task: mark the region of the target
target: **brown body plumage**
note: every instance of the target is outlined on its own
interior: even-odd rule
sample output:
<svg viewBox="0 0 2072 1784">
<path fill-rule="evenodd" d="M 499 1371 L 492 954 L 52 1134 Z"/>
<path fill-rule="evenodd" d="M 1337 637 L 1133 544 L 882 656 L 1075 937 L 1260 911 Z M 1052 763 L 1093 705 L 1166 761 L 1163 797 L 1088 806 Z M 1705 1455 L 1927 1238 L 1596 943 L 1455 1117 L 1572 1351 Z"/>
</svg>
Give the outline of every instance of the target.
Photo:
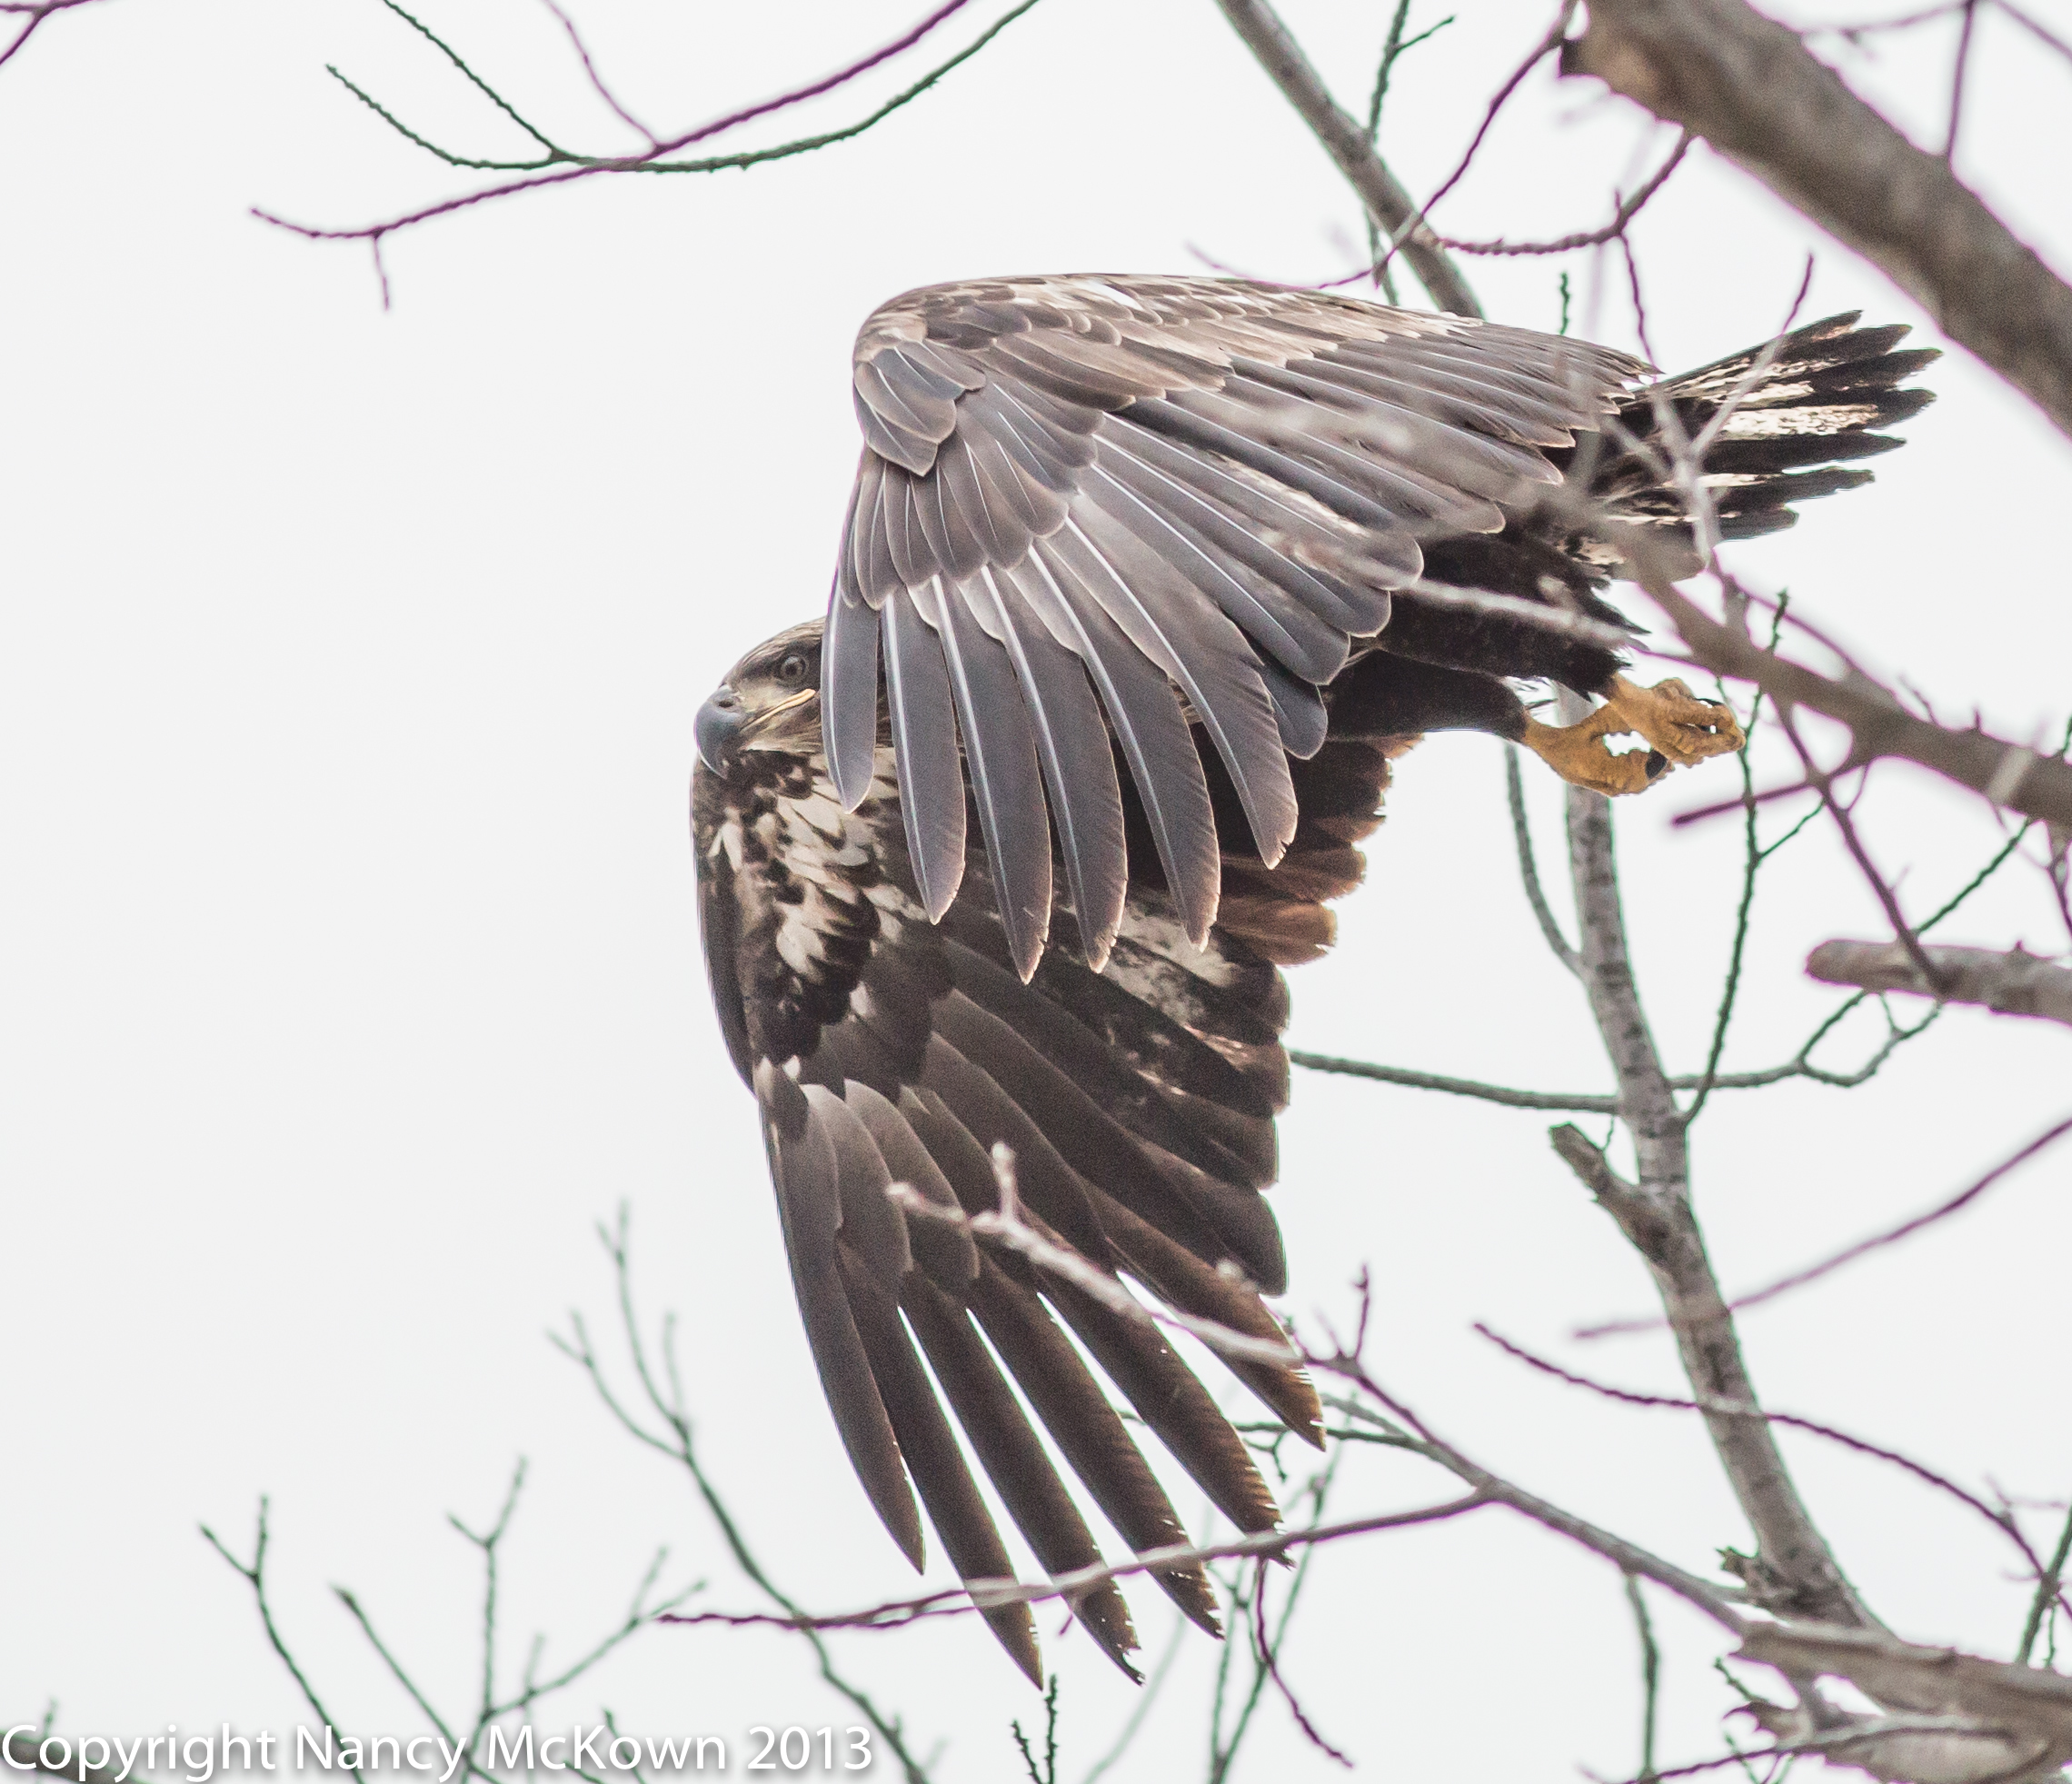
<svg viewBox="0 0 2072 1784">
<path fill-rule="evenodd" d="M 761 1111 L 795 1289 L 829 1402 L 855 1469 L 888 1530 L 918 1565 L 922 1537 L 909 1480 L 964 1578 L 1007 1576 L 1011 1564 L 941 1403 L 1046 1571 L 1090 1566 L 1100 1551 L 1037 1428 L 1133 1550 L 1180 1540 L 1180 1520 L 1082 1352 L 1240 1530 L 1272 1528 L 1275 1501 L 1210 1394 L 1156 1333 L 951 1226 L 904 1216 L 884 1192 L 894 1181 L 971 1214 L 998 1205 L 989 1148 L 1008 1145 L 1031 1221 L 1171 1306 L 1267 1337 L 1287 1271 L 1264 1191 L 1276 1176 L 1273 1120 L 1288 1097 L 1283 966 L 1315 957 L 1332 939 L 1328 902 L 1357 884 L 1393 758 L 1427 730 L 1475 727 L 1528 743 L 1576 780 L 1619 792 L 1739 741 L 1725 709 L 1625 683 L 1615 654 L 1522 623 L 1420 600 L 1417 578 L 1562 603 L 1617 623 L 1598 593 L 1617 561 L 1539 494 L 1567 479 L 1625 520 L 1679 533 L 1684 511 L 1641 455 L 1606 443 L 1606 415 L 1647 442 L 1665 397 L 1694 436 L 1731 392 L 1742 399 L 1705 459 L 1723 533 L 1732 538 L 1790 523 L 1790 502 L 1866 480 L 1835 463 L 1898 444 L 1871 431 L 1928 400 L 1895 384 L 1928 356 L 1889 351 L 1900 333 L 1836 318 L 1788 337 L 1758 378 L 1752 353 L 1646 391 L 1638 361 L 1562 339 L 1228 281 L 1067 278 L 939 286 L 882 308 L 858 341 L 855 393 L 867 442 L 827 626 L 797 626 L 749 653 L 701 713 L 693 805 L 702 931 L 722 1030 Z M 1563 733 L 1530 721 L 1510 682 L 1548 677 L 1608 700 L 1595 725 Z M 1320 1442 L 1316 1395 L 1299 1370 L 1241 1363 L 1237 1374 L 1291 1430 Z M 1121 1665 L 1135 1642 L 1122 1594 L 1109 1584 L 1080 1597 L 1080 1620 Z M 1198 1566 L 1157 1576 L 1197 1623 L 1215 1628 L 1214 1599 Z M 1031 1616 L 1013 1605 L 986 1617 L 1031 1678 L 1041 1670 Z M 1639 729 L 1654 750 L 1615 758 L 1603 733 Z"/>
</svg>

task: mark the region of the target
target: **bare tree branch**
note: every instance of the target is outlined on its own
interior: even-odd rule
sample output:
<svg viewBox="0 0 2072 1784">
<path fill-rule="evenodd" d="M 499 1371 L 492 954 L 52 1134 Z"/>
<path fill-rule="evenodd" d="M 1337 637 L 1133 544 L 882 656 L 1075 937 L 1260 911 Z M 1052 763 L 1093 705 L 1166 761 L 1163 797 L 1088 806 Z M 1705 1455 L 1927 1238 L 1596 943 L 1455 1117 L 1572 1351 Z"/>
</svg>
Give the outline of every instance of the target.
<svg viewBox="0 0 2072 1784">
<path fill-rule="evenodd" d="M 1889 1230 L 1853 1244 L 1815 1264 L 1794 1272 L 1736 1300 L 1730 1305 L 1736 1311 L 1756 1306 L 1818 1279 L 1868 1253 L 1899 1241 L 1963 1210 L 1996 1185 L 2008 1172 L 2052 1145 L 2072 1129 L 2072 1115 L 2068 1115 L 2037 1135 L 1954 1197 Z"/>
<path fill-rule="evenodd" d="M 1312 1070 L 1472 1098 L 1510 1107 L 1540 1111 L 1611 1114 L 1619 1112 L 1618 1098 L 1606 1094 L 1544 1092 L 1491 1084 L 1290 1049 L 1289 1055 L 1291 1063 Z"/>
<path fill-rule="evenodd" d="M 1674 623 L 1695 659 L 1717 672 L 1758 684 L 1782 704 L 1805 706 L 1847 726 L 1852 735 L 1848 762 L 1858 767 L 1882 757 L 1911 761 L 1980 794 L 2003 809 L 2072 830 L 2072 762 L 1985 733 L 1939 725 L 1909 713 L 1889 692 L 1853 670 L 1833 680 L 1763 647 L 1708 614 L 1669 580 L 1663 553 L 1638 529 L 1599 522 L 1598 528 L 1627 553 L 1632 574 Z"/>
<path fill-rule="evenodd" d="M 1715 1410 L 1728 1417 L 1759 1420 L 1808 1433 L 1899 1469 L 1954 1499 L 1982 1517 L 2013 1542 L 2037 1579 L 2045 1577 L 2047 1569 L 2009 1508 L 1991 1504 L 1954 1480 L 1902 1453 L 1803 1416 L 1769 1410 L 1756 1405 L 1707 1404 L 1689 1399 L 1628 1390 L 1577 1373 L 1531 1351 L 1479 1321 L 1472 1330 L 1512 1358 L 1567 1385 L 1578 1387 L 1619 1403 L 1642 1408 L 1691 1411 Z"/>
<path fill-rule="evenodd" d="M 1029 1603 L 1075 1599 L 1102 1583 L 1147 1572 L 1220 1560 L 1276 1557 L 1291 1550 L 1360 1535 L 1448 1520 L 1496 1501 L 1494 1496 L 1473 1491 L 1455 1499 L 1400 1512 L 1381 1513 L 1291 1530 L 1260 1531 L 1214 1544 L 1175 1543 L 1136 1552 L 1129 1560 L 1074 1569 L 1041 1581 L 975 1579 L 940 1591 L 878 1604 L 855 1611 L 828 1614 L 704 1611 L 664 1615 L 660 1620 L 675 1625 L 781 1628 L 811 1631 L 895 1630 L 914 1622 Z"/>
<path fill-rule="evenodd" d="M 1529 903 L 1545 941 L 1557 960 L 1571 975 L 1580 976 L 1579 956 L 1562 930 L 1550 907 L 1540 879 L 1525 802 L 1519 749 L 1515 744 L 1505 743 L 1507 797 L 1522 885 Z"/>
<path fill-rule="evenodd" d="M 1364 205 L 1392 241 L 1401 235 L 1400 249 L 1439 310 L 1478 318 L 1484 313 L 1463 276 L 1421 220 L 1411 226 L 1420 211 L 1381 157 L 1361 125 L 1338 105 L 1312 65 L 1266 0 L 1217 0 L 1225 15 L 1357 193 Z"/>
<path fill-rule="evenodd" d="M 1500 238 L 1474 242 L 1439 236 L 1440 245 L 1455 253 L 1490 257 L 1549 256 L 1603 244 L 1622 236 L 1635 217 L 1669 180 L 1682 161 L 1693 138 L 1686 130 L 1663 164 L 1629 196 L 1618 199 L 1611 222 L 1593 231 L 1575 234 L 1544 242 L 1513 243 Z"/>
<path fill-rule="evenodd" d="M 1156 1311 L 1138 1300 L 1119 1279 L 1098 1267 L 1076 1250 L 1037 1231 L 1022 1219 L 1016 1191 L 1013 1154 L 1004 1141 L 992 1147 L 992 1165 L 1001 1197 L 1000 1209 L 975 1214 L 934 1203 L 910 1184 L 894 1181 L 885 1191 L 905 1215 L 942 1222 L 973 1237 L 992 1240 L 1024 1256 L 1040 1268 L 1061 1277 L 1121 1317 L 1141 1325 L 1169 1325 L 1186 1331 L 1221 1354 L 1239 1360 L 1285 1367 L 1300 1362 L 1300 1355 L 1287 1340 L 1274 1340 L 1178 1311 Z"/>
<path fill-rule="evenodd" d="M 862 135 L 915 99 L 982 49 L 1037 2 L 1021 0 L 969 45 L 852 125 L 762 149 L 691 159 L 671 159 L 679 150 L 762 115 L 822 94 L 904 50 L 968 0 L 951 0 L 902 38 L 818 82 L 678 135 L 633 155 L 585 156 L 554 147 L 438 39 L 433 38 L 466 75 L 543 145 L 544 154 L 524 164 L 474 161 L 449 154 L 406 128 L 368 95 L 353 86 L 355 95 L 410 139 L 452 164 L 523 171 L 523 177 L 482 188 L 369 224 L 339 229 L 302 224 L 254 205 L 251 214 L 270 224 L 313 241 L 364 241 L 372 244 L 379 270 L 381 244 L 390 234 L 486 202 L 603 174 L 700 174 L 748 167 L 816 151 Z"/>
<path fill-rule="evenodd" d="M 1598 1148 L 1572 1127 L 1554 1130 L 1556 1149 L 1589 1187 L 1650 1267 L 1698 1401 L 1759 1406 L 1728 1311 L 1690 1209 L 1686 1127 L 1640 1004 L 1626 942 L 1615 865 L 1609 801 L 1582 788 L 1569 789 L 1571 867 L 1579 922 L 1583 983 L 1618 1081 L 1621 1117 L 1633 1137 L 1639 1181 L 1624 1182 Z M 1766 1422 L 1705 1410 L 1708 1433 L 1758 1544 L 1758 1556 L 1745 1564 L 1751 1592 L 1768 1608 L 1855 1627 L 1873 1623 L 1801 1500 Z"/>
<path fill-rule="evenodd" d="M 1869 258 L 1934 314 L 1943 329 L 2034 400 L 2062 430 L 2072 434 L 2072 290 L 1957 180 L 1947 160 L 1915 146 L 1808 51 L 1798 35 L 1738 0 L 1592 0 L 1586 31 L 1563 47 L 1564 73 L 1593 75 L 1646 109 L 1699 135 L 1828 232 Z"/>
<path fill-rule="evenodd" d="M 1931 982 L 1899 944 L 1833 940 L 1819 944 L 1807 959 L 1806 972 L 1823 982 L 1934 997 L 1942 1002 L 1980 1005 L 1997 1013 L 2038 1017 L 2072 1026 L 2072 971 L 2018 950 L 2004 953 L 1983 949 L 1938 945 L 1924 949 L 1936 975 Z"/>
<path fill-rule="evenodd" d="M 2047 1671 L 1943 1649 L 1907 1643 L 1876 1630 L 1768 1625 L 1749 1630 L 1738 1657 L 1775 1668 L 1791 1678 L 1823 1672 L 1845 1677 L 1898 1715 L 1873 1719 L 1844 1715 L 1844 1739 L 1787 1724 L 1770 1729 L 1788 1739 L 1823 1739 L 1837 1758 L 1881 1778 L 1935 1779 L 1945 1784 L 2023 1784 L 2060 1776 L 2057 1769 L 2072 1757 L 2072 1680 Z M 1898 1723 L 1938 1719 L 1905 1732 L 1929 1735 L 1931 1741 L 1901 1739 Z"/>
</svg>

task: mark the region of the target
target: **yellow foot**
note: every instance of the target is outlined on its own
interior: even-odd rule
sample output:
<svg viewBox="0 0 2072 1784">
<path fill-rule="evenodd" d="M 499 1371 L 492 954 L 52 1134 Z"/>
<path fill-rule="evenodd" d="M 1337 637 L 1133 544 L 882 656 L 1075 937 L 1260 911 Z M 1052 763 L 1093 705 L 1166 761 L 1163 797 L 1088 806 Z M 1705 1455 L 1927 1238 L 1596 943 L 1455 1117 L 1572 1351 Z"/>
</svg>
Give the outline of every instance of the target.
<svg viewBox="0 0 2072 1784">
<path fill-rule="evenodd" d="M 1688 766 L 1712 756 L 1739 751 L 1747 742 L 1745 734 L 1728 706 L 1698 700 L 1680 680 L 1669 679 L 1647 689 L 1615 675 L 1605 710 L 1617 713 L 1622 730 L 1635 733 L 1674 764 Z"/>
<path fill-rule="evenodd" d="M 1606 703 L 1576 725 L 1550 726 L 1529 718 L 1521 743 L 1549 765 L 1564 781 L 1604 794 L 1618 795 L 1640 792 L 1666 772 L 1670 762 L 1659 751 L 1613 753 L 1605 741 L 1608 736 L 1624 734 L 1633 729 L 1613 704 Z"/>
</svg>

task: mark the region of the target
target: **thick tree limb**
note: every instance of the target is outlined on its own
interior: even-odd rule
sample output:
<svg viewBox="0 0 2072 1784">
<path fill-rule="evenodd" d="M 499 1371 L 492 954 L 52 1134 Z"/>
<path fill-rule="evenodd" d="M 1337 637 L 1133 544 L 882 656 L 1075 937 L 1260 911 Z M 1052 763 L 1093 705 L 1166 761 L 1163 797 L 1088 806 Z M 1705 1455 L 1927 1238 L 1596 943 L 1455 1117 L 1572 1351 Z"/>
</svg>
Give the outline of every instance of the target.
<svg viewBox="0 0 2072 1784">
<path fill-rule="evenodd" d="M 1339 106 L 1311 64 L 1266 0 L 1217 0 L 1222 12 L 1342 173 L 1383 232 L 1392 239 L 1418 213 L 1417 205 L 1373 147 L 1359 123 Z M 1469 285 L 1428 226 L 1420 222 L 1399 248 L 1439 310 L 1479 318 L 1484 314 Z"/>
<path fill-rule="evenodd" d="M 1553 1130 L 1554 1147 L 1605 1207 L 1650 1268 L 1716 1452 L 1757 1540 L 1759 1553 L 1741 1565 L 1752 1599 L 1773 1612 L 1858 1628 L 1877 1626 L 1844 1575 L 1797 1491 L 1767 1420 L 1720 1412 L 1719 1407 L 1759 1408 L 1733 1323 L 1690 1206 L 1687 1130 L 1648 1024 L 1632 973 L 1617 882 L 1609 802 L 1601 795 L 1571 787 L 1569 809 L 1571 868 L 1579 918 L 1581 977 L 1619 1086 L 1619 1114 L 1633 1136 L 1639 1181 L 1628 1183 L 1598 1148 L 1571 1125 Z"/>
<path fill-rule="evenodd" d="M 1905 992 L 1948 1002 L 1980 1005 L 1999 1013 L 2037 1016 L 2072 1026 L 2072 971 L 2019 951 L 2005 953 L 1973 948 L 1941 946 L 1925 948 L 1938 981 L 1929 984 L 1905 950 L 1897 944 L 1837 941 L 1823 942 L 1808 958 L 1806 971 L 1814 979 L 1878 992 Z"/>
<path fill-rule="evenodd" d="M 2072 290 L 1957 180 L 1946 160 L 1915 146 L 1807 50 L 1798 35 L 1738 0 L 1591 0 L 1588 28 L 1563 49 L 1564 73 L 1593 75 L 1656 115 L 1699 135 L 1823 228 L 1868 258 L 1933 314 L 1943 329 L 2036 402 L 2061 430 L 2072 434 Z"/>
<path fill-rule="evenodd" d="M 1986 797 L 2003 809 L 2072 830 L 2072 763 L 1976 729 L 1957 731 L 1908 713 L 1888 691 L 1858 674 L 1833 680 L 1764 648 L 1712 618 L 1673 584 L 1650 542 L 1637 538 L 1638 528 L 1603 528 L 1629 554 L 1630 571 L 1673 623 L 1696 659 L 1718 673 L 1754 683 L 1783 704 L 1804 706 L 1845 724 L 1852 736 L 1848 764 L 1858 767 L 1882 756 L 1911 761 Z"/>
<path fill-rule="evenodd" d="M 1738 1658 L 1772 1667 L 1792 1678 L 1817 1673 L 1844 1676 L 1881 1703 L 1908 1716 L 1872 1719 L 1852 1717 L 1842 1738 L 1827 1737 L 1837 1760 L 1886 1779 L 1931 1779 L 1953 1784 L 2021 1784 L 2060 1777 L 2059 1768 L 2072 1757 L 2072 1682 L 2053 1672 L 1900 1641 L 1870 1630 L 1768 1626 L 1749 1629 Z M 1817 1732 L 1788 1715 L 1759 1718 L 1773 1733 L 1797 1742 Z"/>
</svg>

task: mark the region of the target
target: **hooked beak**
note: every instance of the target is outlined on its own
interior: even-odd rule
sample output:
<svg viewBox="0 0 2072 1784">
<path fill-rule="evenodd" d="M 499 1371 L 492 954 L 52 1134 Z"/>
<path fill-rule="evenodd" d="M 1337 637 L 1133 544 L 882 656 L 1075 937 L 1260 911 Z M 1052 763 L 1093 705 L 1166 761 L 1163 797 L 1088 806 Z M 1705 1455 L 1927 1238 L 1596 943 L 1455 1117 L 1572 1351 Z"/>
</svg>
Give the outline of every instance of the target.
<svg viewBox="0 0 2072 1784">
<path fill-rule="evenodd" d="M 783 713 L 817 696 L 818 688 L 805 688 L 757 713 L 747 713 L 732 688 L 722 684 L 699 709 L 694 723 L 694 736 L 699 754 L 709 772 L 723 773 L 731 757 L 749 739 Z"/>
<path fill-rule="evenodd" d="M 694 737 L 699 755 L 707 771 L 716 774 L 723 772 L 726 762 L 746 723 L 746 715 L 732 688 L 722 684 L 698 710 L 694 723 Z"/>
</svg>

